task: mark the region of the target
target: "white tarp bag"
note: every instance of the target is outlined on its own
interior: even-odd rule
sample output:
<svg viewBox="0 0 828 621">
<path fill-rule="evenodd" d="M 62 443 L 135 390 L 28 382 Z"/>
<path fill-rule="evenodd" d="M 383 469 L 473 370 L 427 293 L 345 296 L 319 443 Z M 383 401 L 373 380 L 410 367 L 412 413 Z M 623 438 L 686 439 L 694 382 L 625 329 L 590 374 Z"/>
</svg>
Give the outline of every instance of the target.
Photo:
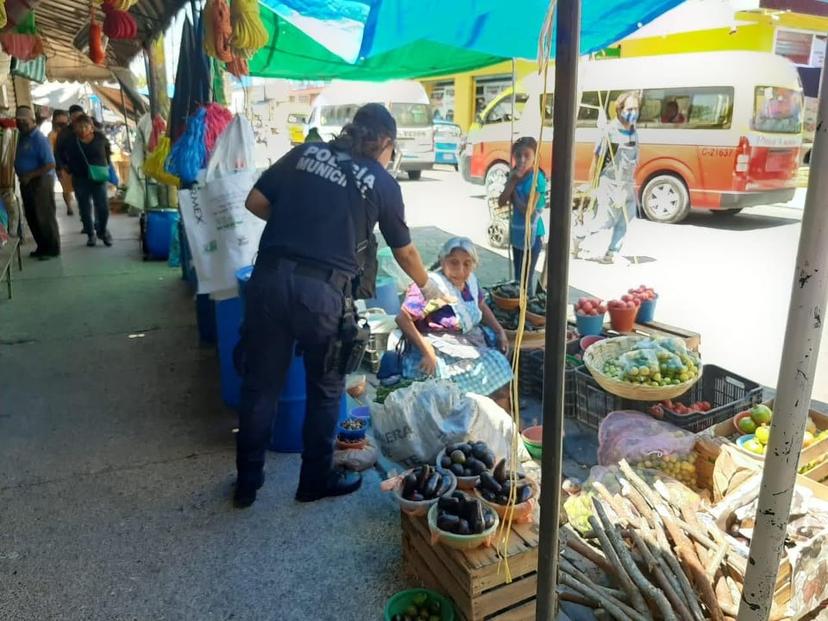
<svg viewBox="0 0 828 621">
<path fill-rule="evenodd" d="M 489 398 L 469 393 L 464 396 L 453 382 L 442 380 L 430 380 L 423 382 L 416 382 L 409 387 L 395 391 L 386 399 L 384 405 L 373 403 L 371 411 L 374 434 L 380 449 L 385 457 L 406 467 L 412 467 L 425 463 L 433 464 L 438 454 L 447 444 L 469 440 L 485 442 L 498 458 L 509 456 L 511 449 L 512 435 L 516 430 L 511 416 Z M 521 463 L 532 459 L 521 442 L 518 455 Z"/>
<path fill-rule="evenodd" d="M 179 204 L 198 279 L 198 293 L 205 294 L 237 289 L 235 273 L 238 269 L 252 264 L 265 223 L 245 209 L 245 201 L 255 182 L 255 167 L 253 157 L 254 134 L 248 120 L 237 114 L 218 139 L 202 180 L 192 188 L 179 190 Z"/>
</svg>

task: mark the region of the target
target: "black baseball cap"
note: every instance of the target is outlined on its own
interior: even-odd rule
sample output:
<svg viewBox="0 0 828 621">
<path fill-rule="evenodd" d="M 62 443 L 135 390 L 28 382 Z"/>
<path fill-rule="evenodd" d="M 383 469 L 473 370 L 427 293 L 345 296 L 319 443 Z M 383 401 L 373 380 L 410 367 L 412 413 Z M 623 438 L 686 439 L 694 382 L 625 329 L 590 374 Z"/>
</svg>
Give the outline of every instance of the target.
<svg viewBox="0 0 828 621">
<path fill-rule="evenodd" d="M 69 115 L 73 114 L 77 112 L 84 113 L 84 110 L 82 106 L 75 104 L 74 104 L 70 106 L 69 111 Z"/>
<path fill-rule="evenodd" d="M 355 114 L 353 119 L 353 123 L 373 130 L 379 134 L 388 135 L 392 140 L 396 140 L 397 130 L 396 123 L 392 115 L 383 105 L 376 103 L 369 103 L 359 108 Z"/>
</svg>

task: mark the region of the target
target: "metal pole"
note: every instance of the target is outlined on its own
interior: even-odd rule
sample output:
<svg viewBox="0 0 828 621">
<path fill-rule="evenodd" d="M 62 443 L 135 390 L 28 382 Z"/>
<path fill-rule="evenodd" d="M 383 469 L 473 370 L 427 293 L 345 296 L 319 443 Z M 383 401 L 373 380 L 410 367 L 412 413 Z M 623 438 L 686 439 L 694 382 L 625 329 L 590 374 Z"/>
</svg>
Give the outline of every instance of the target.
<svg viewBox="0 0 828 621">
<path fill-rule="evenodd" d="M 766 453 L 754 530 L 738 617 L 738 621 L 765 621 L 770 617 L 775 588 L 786 532 L 812 390 L 828 296 L 828 158 L 828 96 L 820 100 L 816 132 L 810 165 L 811 169 L 798 249 L 785 338 L 782 355 L 769 442 Z M 822 93 L 827 91 L 828 71 L 822 70 Z"/>
<path fill-rule="evenodd" d="M 125 129 L 127 146 L 130 153 L 132 149 L 129 133 L 129 119 L 127 114 L 125 98 L 123 91 L 123 85 L 120 85 L 120 90 L 122 109 L 123 114 L 125 122 Z"/>
<path fill-rule="evenodd" d="M 546 259 L 552 286 L 548 287 L 546 315 L 548 319 L 546 332 L 543 395 L 543 418 L 542 493 L 540 497 L 540 530 L 536 619 L 540 621 L 553 621 L 557 611 L 558 533 L 561 496 L 565 350 L 568 296 L 569 236 L 570 229 L 575 127 L 578 103 L 578 67 L 580 40 L 581 0 L 558 0 L 556 11 L 557 27 L 554 103 L 554 128 L 550 236 Z"/>
</svg>

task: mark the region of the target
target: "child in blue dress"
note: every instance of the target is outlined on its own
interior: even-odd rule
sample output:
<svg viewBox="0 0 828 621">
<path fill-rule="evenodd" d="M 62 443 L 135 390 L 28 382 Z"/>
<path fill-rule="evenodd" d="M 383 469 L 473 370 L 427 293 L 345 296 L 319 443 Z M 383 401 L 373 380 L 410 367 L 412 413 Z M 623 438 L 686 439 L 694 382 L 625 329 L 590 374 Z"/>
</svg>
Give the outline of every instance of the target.
<svg viewBox="0 0 828 621">
<path fill-rule="evenodd" d="M 498 201 L 501 206 L 511 203 L 512 207 L 510 239 L 515 270 L 515 278 L 519 279 L 522 272 L 526 242 L 526 215 L 528 210 L 531 214 L 530 223 L 531 231 L 529 247 L 530 257 L 529 262 L 528 291 L 530 295 L 534 295 L 535 270 L 542 245 L 545 228 L 540 216 L 546 205 L 547 179 L 542 170 L 538 170 L 535 195 L 531 207 L 529 203 L 533 177 L 533 165 L 537 148 L 537 142 L 534 138 L 525 136 L 518 139 L 512 147 L 512 155 L 514 166 Z"/>
</svg>

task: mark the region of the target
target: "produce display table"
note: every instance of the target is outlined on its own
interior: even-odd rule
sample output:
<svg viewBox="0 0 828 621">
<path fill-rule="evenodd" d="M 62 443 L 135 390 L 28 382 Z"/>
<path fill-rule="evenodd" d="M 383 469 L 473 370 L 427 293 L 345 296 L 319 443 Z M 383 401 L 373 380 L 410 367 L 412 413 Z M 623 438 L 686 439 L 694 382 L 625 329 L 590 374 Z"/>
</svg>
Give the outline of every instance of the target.
<svg viewBox="0 0 828 621">
<path fill-rule="evenodd" d="M 535 617 L 535 599 L 537 590 L 538 528 L 536 523 L 513 524 L 509 540 L 509 566 L 513 581 L 507 585 L 505 572 L 495 547 L 484 547 L 468 551 L 460 551 L 441 545 L 432 545 L 430 532 L 425 518 L 413 517 L 401 512 L 403 561 L 406 572 L 423 586 L 445 594 L 453 600 L 460 619 L 467 621 L 533 621 Z"/>
</svg>

